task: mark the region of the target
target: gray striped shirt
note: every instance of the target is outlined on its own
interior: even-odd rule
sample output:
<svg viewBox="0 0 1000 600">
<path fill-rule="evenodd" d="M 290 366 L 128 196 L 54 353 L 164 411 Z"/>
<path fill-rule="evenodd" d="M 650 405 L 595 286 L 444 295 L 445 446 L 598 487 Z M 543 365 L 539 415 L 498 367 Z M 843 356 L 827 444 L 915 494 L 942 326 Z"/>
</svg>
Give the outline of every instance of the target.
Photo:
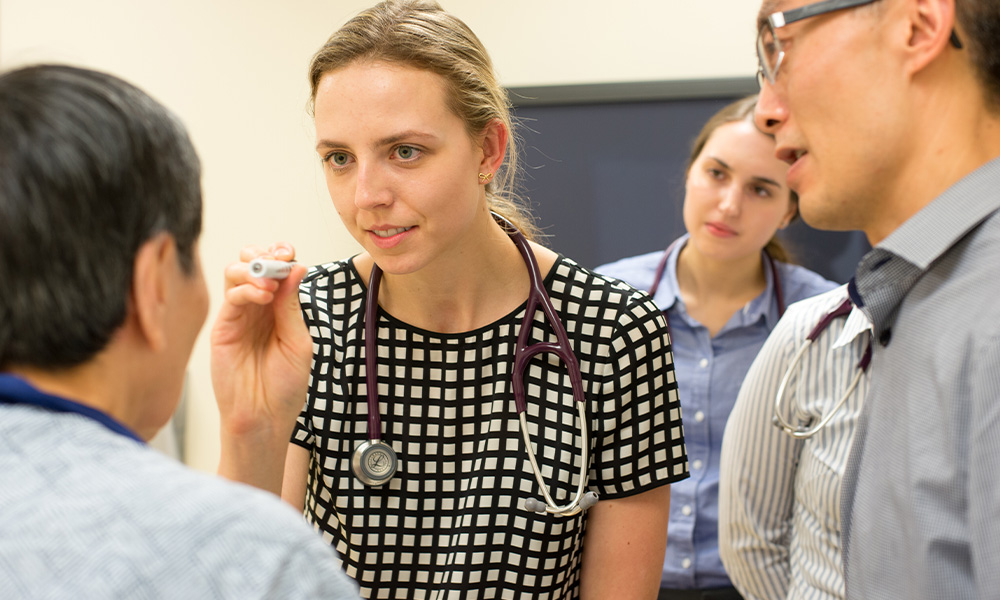
<svg viewBox="0 0 1000 600">
<path fill-rule="evenodd" d="M 1000 162 L 997 158 L 966 177 L 902 225 L 861 260 L 853 292 L 875 327 L 874 377 L 858 426 L 845 477 L 842 511 L 847 592 L 850 598 L 1000 598 L 1000 319 Z"/>
<path fill-rule="evenodd" d="M 791 305 L 768 338 L 749 371 L 727 425 L 722 448 L 722 474 L 720 484 L 720 554 L 732 581 L 746 599 L 838 599 L 844 597 L 840 536 L 840 499 L 841 481 L 856 422 L 867 388 L 870 370 L 861 377 L 858 384 L 826 426 L 806 440 L 796 440 L 772 424 L 778 388 L 793 359 L 816 324 L 847 298 L 846 285 Z M 801 362 L 793 369 L 781 404 L 784 418 L 794 424 L 817 423 L 836 405 L 860 370 L 856 367 L 870 339 L 868 319 L 856 308 L 845 318 L 835 319 L 802 356 Z"/>
</svg>

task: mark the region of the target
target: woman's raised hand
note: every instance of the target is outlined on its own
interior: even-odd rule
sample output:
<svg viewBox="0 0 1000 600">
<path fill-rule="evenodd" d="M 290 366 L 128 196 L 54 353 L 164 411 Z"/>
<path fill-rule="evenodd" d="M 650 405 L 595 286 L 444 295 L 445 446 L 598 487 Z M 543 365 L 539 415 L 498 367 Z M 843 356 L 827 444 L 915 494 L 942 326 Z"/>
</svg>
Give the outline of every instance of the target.
<svg viewBox="0 0 1000 600">
<path fill-rule="evenodd" d="M 222 456 L 219 469 L 221 475 L 280 493 L 285 452 L 297 417 L 305 403 L 312 352 L 312 341 L 303 319 L 298 298 L 298 286 L 308 269 L 296 264 L 285 279 L 258 278 L 250 276 L 249 263 L 256 258 L 292 261 L 295 255 L 294 247 L 285 243 L 276 243 L 266 250 L 253 247 L 244 248 L 240 254 L 240 261 L 229 265 L 225 273 L 225 298 L 211 333 L 211 366 L 213 384 L 221 418 Z"/>
</svg>

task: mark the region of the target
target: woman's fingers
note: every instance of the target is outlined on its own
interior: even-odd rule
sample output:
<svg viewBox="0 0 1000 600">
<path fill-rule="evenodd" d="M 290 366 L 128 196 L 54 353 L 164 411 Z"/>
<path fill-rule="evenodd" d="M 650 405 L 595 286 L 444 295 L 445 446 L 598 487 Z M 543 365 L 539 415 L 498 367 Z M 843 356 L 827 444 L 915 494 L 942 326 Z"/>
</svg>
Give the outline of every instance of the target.
<svg viewBox="0 0 1000 600">
<path fill-rule="evenodd" d="M 266 250 L 258 246 L 246 246 L 240 250 L 240 261 L 227 266 L 225 272 L 225 288 L 227 292 L 232 288 L 248 284 L 259 289 L 274 293 L 281 287 L 281 281 L 265 277 L 251 277 L 249 273 L 249 263 L 258 258 L 285 261 L 290 261 L 294 259 L 295 251 L 293 246 L 285 242 L 278 242 L 269 246 Z M 254 297 L 260 297 L 260 294 L 248 294 Z"/>
</svg>

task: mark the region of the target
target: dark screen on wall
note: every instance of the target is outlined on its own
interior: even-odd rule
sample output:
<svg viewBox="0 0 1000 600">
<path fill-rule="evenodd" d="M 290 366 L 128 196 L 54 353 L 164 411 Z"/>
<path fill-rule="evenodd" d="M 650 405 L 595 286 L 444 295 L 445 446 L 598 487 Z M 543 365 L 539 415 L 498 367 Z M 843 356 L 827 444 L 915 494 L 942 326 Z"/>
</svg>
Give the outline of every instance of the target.
<svg viewBox="0 0 1000 600">
<path fill-rule="evenodd" d="M 587 98 L 588 86 L 578 86 L 569 93 L 548 93 L 555 88 L 514 89 L 514 99 L 530 97 L 530 101 L 518 103 L 515 110 L 522 142 L 523 191 L 547 236 L 545 244 L 591 268 L 620 258 L 662 249 L 684 232 L 681 214 L 684 178 L 691 142 L 707 119 L 726 104 L 744 95 L 746 86 L 754 90 L 756 83 L 741 80 L 703 97 L 665 97 L 645 99 L 614 100 L 614 85 L 600 86 L 599 101 Z M 798 262 L 833 280 L 845 283 L 853 274 L 857 262 L 869 246 L 860 232 L 825 232 L 812 229 L 799 220 L 782 233 L 782 238 Z M 685 96 L 662 91 L 645 96 Z M 546 102 L 545 94 L 558 97 Z M 675 91 L 684 86 L 673 81 Z"/>
</svg>

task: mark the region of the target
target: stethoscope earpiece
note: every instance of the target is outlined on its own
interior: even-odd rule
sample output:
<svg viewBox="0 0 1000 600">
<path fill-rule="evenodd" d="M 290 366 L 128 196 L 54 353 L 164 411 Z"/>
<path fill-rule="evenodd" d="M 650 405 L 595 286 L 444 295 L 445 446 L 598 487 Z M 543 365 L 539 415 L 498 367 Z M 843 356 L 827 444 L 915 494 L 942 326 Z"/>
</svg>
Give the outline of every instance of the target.
<svg viewBox="0 0 1000 600">
<path fill-rule="evenodd" d="M 396 472 L 398 461 L 396 454 L 388 444 L 379 440 L 367 440 L 358 446 L 352 457 L 352 468 L 356 477 L 365 484 L 375 486 L 383 485 L 391 479 Z"/>
<path fill-rule="evenodd" d="M 563 509 L 559 507 L 554 507 L 550 508 L 547 504 L 534 498 L 529 498 L 525 499 L 523 506 L 525 510 L 532 512 L 543 513 L 550 512 L 559 516 L 571 516 L 580 512 L 585 511 L 597 504 L 599 497 L 594 491 L 587 491 L 576 504 Z"/>
</svg>

